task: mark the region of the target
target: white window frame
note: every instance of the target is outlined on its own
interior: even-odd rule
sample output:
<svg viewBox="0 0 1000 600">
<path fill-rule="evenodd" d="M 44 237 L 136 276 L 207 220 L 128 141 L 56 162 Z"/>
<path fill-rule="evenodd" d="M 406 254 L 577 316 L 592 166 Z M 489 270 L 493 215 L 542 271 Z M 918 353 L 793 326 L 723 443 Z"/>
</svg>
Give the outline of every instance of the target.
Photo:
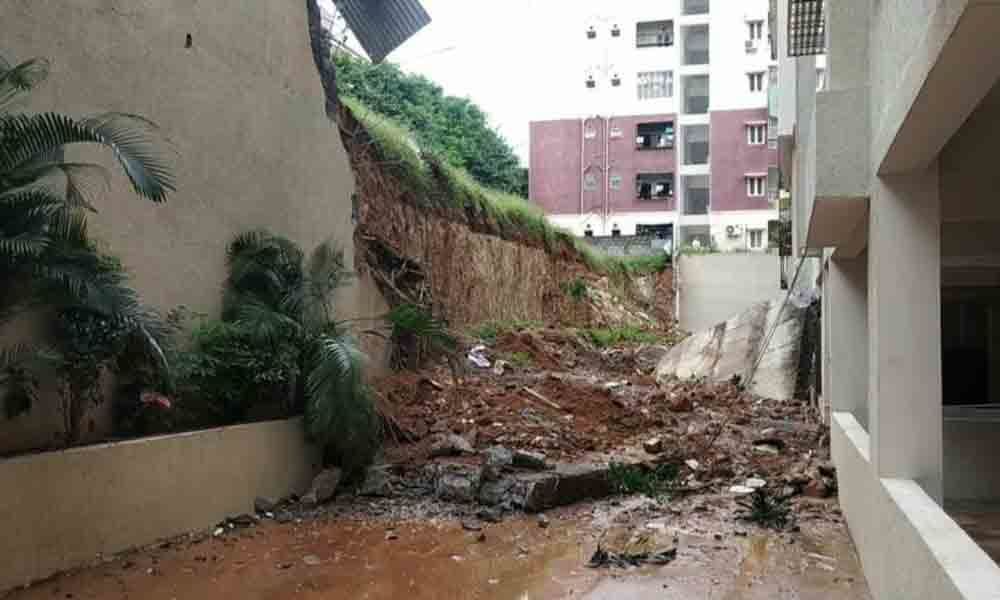
<svg viewBox="0 0 1000 600">
<path fill-rule="evenodd" d="M 761 71 L 756 71 L 752 72 L 748 72 L 747 75 L 751 92 L 753 93 L 762 92 L 764 88 L 764 77 L 765 73 Z"/>
<path fill-rule="evenodd" d="M 764 145 L 767 141 L 767 129 L 765 124 L 757 124 L 755 123 L 746 125 L 747 133 L 747 141 L 748 145 Z"/>
<path fill-rule="evenodd" d="M 674 93 L 674 72 L 671 70 L 659 70 L 657 71 L 642 71 L 637 73 L 636 83 L 637 99 L 641 101 L 668 98 L 672 98 Z"/>
<path fill-rule="evenodd" d="M 750 229 L 748 232 L 748 241 L 750 249 L 764 249 L 764 229 Z"/>
<path fill-rule="evenodd" d="M 766 192 L 766 176 L 746 176 L 747 195 L 750 197 L 763 197 Z"/>
</svg>

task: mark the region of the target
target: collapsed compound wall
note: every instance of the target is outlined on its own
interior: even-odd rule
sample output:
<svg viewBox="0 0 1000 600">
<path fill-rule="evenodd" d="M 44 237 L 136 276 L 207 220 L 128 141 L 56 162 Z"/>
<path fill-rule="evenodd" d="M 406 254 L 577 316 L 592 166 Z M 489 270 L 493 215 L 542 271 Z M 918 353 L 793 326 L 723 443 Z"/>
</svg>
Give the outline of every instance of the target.
<svg viewBox="0 0 1000 600">
<path fill-rule="evenodd" d="M 414 187 L 393 173 L 375 142 L 349 108 L 341 106 L 341 128 L 357 181 L 355 241 L 358 271 L 371 274 L 390 304 L 408 301 L 426 305 L 453 327 L 498 320 L 547 322 L 575 326 L 611 326 L 670 327 L 674 321 L 671 267 L 661 272 L 644 276 L 602 271 L 588 266 L 572 244 L 540 238 L 524 230 L 494 222 L 489 216 L 473 210 L 429 204 Z M 582 292 L 573 294 L 574 285 Z"/>
</svg>

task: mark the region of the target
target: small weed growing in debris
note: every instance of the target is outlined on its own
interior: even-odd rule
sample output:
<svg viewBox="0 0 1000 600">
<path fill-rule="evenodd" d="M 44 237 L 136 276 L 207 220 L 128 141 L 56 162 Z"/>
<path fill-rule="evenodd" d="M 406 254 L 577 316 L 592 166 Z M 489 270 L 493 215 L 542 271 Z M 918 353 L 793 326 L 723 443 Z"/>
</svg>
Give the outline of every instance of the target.
<svg viewBox="0 0 1000 600">
<path fill-rule="evenodd" d="M 655 334 L 636 327 L 627 327 L 609 328 L 586 329 L 582 331 L 583 336 L 589 341 L 599 348 L 605 348 L 621 344 L 634 343 L 657 343 L 661 339 Z"/>
<path fill-rule="evenodd" d="M 608 476 L 616 490 L 620 493 L 628 495 L 639 494 L 656 499 L 662 498 L 668 494 L 679 472 L 678 466 L 673 464 L 660 464 L 651 469 L 640 465 L 625 465 L 612 462 L 609 466 Z"/>
<path fill-rule="evenodd" d="M 531 321 L 489 321 L 480 324 L 474 327 L 470 331 L 471 335 L 487 343 L 494 343 L 500 337 L 510 332 L 540 327 L 542 324 Z"/>
<path fill-rule="evenodd" d="M 563 283 L 562 288 L 574 301 L 579 302 L 583 300 L 587 296 L 588 286 L 585 280 L 579 277 L 578 277 L 571 281 Z"/>
<path fill-rule="evenodd" d="M 533 362 L 532 356 L 526 352 L 515 352 L 509 356 L 509 362 L 514 366 L 518 368 L 524 368 L 530 366 Z"/>
<path fill-rule="evenodd" d="M 765 528 L 782 529 L 787 525 L 791 517 L 791 510 L 789 498 L 766 488 L 759 488 L 750 495 L 748 500 L 740 500 L 736 502 L 747 511 L 738 517 L 743 520 L 755 523 Z"/>
</svg>

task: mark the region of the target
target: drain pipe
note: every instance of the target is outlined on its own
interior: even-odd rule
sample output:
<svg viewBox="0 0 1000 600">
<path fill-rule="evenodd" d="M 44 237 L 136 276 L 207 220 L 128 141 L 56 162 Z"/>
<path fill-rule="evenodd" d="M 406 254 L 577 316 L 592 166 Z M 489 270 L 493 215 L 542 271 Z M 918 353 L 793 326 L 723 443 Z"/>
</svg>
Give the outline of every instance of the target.
<svg viewBox="0 0 1000 600">
<path fill-rule="evenodd" d="M 578 183 L 580 191 L 579 198 L 579 213 L 582 217 L 584 213 L 584 185 L 583 183 L 586 172 L 585 157 L 585 150 L 586 128 L 587 118 L 585 117 L 581 119 L 580 144 L 580 150 L 581 162 L 580 166 L 581 170 L 579 176 Z"/>
<path fill-rule="evenodd" d="M 607 228 L 607 221 L 610 217 L 610 190 L 609 186 L 610 166 L 610 159 L 609 155 L 610 145 L 610 127 L 611 117 L 605 117 L 604 128 L 605 147 L 604 152 L 604 202 L 605 224 L 605 231 Z"/>
</svg>

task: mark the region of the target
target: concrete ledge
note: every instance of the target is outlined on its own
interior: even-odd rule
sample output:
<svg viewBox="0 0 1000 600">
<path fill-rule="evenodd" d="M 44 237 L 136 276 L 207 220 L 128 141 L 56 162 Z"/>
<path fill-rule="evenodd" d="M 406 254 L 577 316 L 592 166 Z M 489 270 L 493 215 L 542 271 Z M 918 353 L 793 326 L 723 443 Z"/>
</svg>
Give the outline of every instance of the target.
<svg viewBox="0 0 1000 600">
<path fill-rule="evenodd" d="M 0 591 L 35 581 L 64 570 L 87 564 L 94 559 L 186 532 L 209 527 L 230 515 L 252 512 L 254 496 L 280 497 L 306 489 L 321 459 L 317 450 L 306 443 L 301 418 L 245 425 L 52 452 L 0 461 L 0 586 Z"/>
<path fill-rule="evenodd" d="M 835 412 L 832 419 L 831 440 L 833 455 L 838 470 L 841 503 L 862 562 L 873 599 L 983 600 L 1000 598 L 1000 569 L 923 490 L 915 481 L 895 479 L 878 479 L 867 456 L 868 436 L 850 413 Z"/>
</svg>

